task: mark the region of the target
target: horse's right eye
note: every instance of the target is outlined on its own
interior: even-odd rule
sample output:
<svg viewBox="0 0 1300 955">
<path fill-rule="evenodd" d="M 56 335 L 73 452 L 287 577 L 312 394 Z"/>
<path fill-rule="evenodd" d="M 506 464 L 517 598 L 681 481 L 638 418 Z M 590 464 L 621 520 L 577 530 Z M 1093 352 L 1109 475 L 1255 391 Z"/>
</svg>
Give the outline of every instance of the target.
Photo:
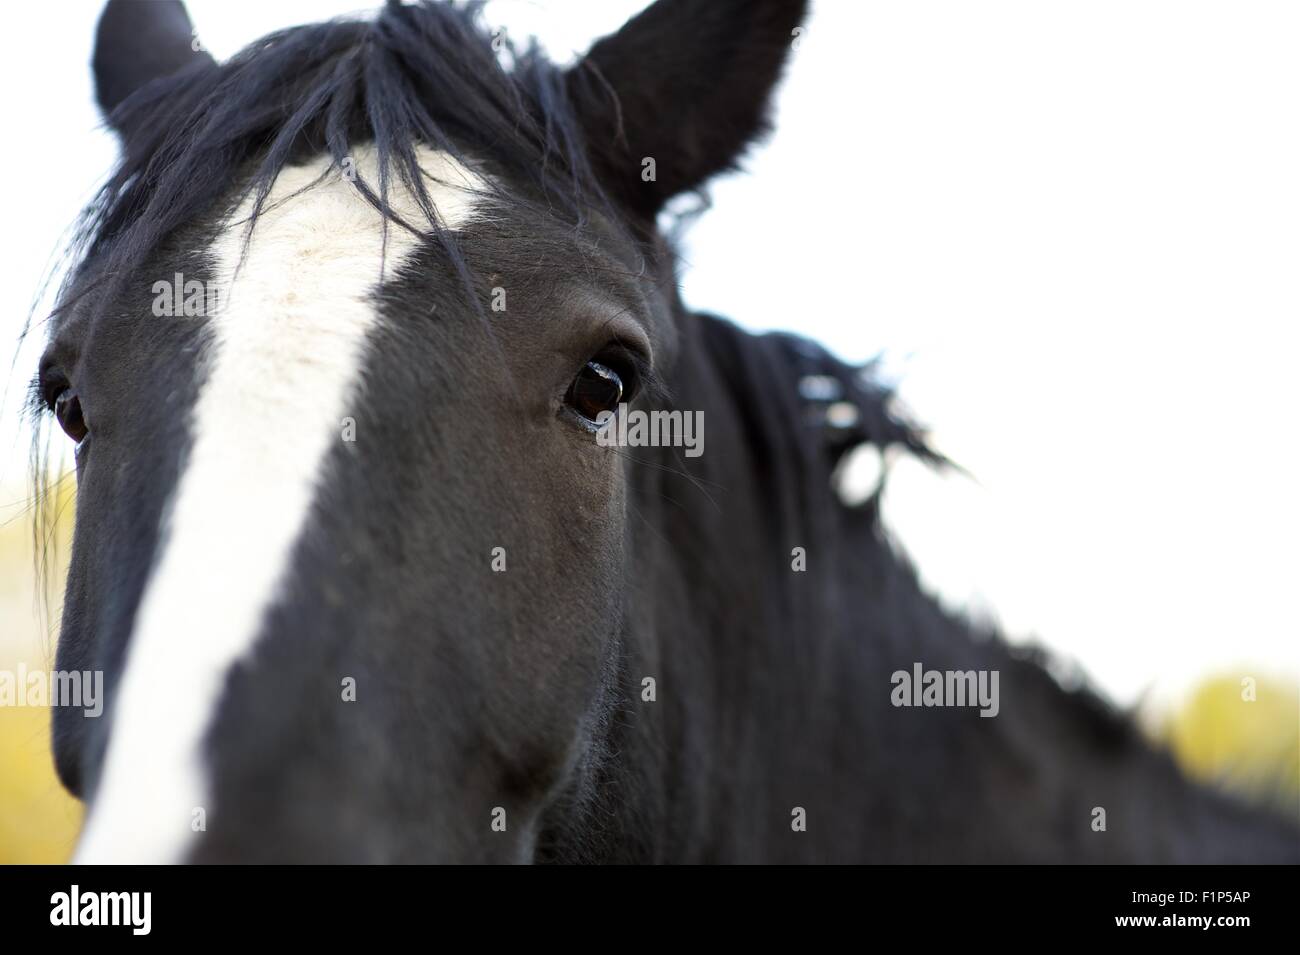
<svg viewBox="0 0 1300 955">
<path fill-rule="evenodd" d="M 624 385 L 622 377 L 612 368 L 594 360 L 586 363 L 574 379 L 566 395 L 566 404 L 581 417 L 593 423 L 598 423 L 599 416 L 604 412 L 615 413 L 624 395 Z"/>
<path fill-rule="evenodd" d="M 58 392 L 52 404 L 54 413 L 61 427 L 67 435 L 79 444 L 86 436 L 88 432 L 81 407 L 80 399 L 70 387 L 65 387 Z"/>
</svg>

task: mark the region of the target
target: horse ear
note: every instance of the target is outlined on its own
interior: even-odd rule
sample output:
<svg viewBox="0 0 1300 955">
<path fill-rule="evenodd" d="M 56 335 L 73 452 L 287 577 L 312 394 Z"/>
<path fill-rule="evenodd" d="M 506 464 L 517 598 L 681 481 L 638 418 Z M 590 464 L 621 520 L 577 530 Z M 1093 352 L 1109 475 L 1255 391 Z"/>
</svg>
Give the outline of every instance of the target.
<svg viewBox="0 0 1300 955">
<path fill-rule="evenodd" d="M 199 64 L 214 65 L 214 59 L 198 45 L 188 13 L 180 0 L 109 0 L 99 20 L 92 63 L 98 102 L 106 118 L 122 134 L 129 132 L 112 115 L 119 104 L 150 82 Z"/>
<path fill-rule="evenodd" d="M 651 217 L 673 196 L 701 185 L 712 175 L 733 167 L 747 145 L 767 130 L 768 101 L 794 43 L 807 6 L 806 0 L 659 0 L 612 35 L 599 40 L 566 77 L 567 90 L 591 153 L 591 163 L 609 191 L 637 212 Z"/>
</svg>

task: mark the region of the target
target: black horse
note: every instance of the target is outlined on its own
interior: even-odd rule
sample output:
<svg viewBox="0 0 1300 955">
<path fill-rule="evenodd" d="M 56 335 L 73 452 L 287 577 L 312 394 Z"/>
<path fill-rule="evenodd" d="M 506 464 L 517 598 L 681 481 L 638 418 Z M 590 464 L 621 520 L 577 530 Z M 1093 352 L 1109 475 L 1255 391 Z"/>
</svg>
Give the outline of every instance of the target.
<svg viewBox="0 0 1300 955">
<path fill-rule="evenodd" d="M 758 135 L 805 10 L 803 0 L 660 0 L 566 70 L 478 28 L 472 9 L 391 3 L 374 18 L 287 29 L 215 64 L 178 3 L 111 0 L 101 20 L 94 64 L 100 102 L 122 142 L 122 163 L 82 218 L 36 392 L 77 445 L 77 525 L 58 653 L 60 670 L 103 670 L 109 703 L 101 720 L 68 706 L 55 711 L 54 746 L 60 778 L 90 806 L 80 860 L 579 861 L 1296 860 L 1297 829 L 1193 784 L 1096 695 L 1063 689 L 1038 662 L 940 609 L 883 535 L 875 500 L 848 508 L 831 491 L 832 472 L 851 447 L 897 448 L 944 466 L 871 377 L 793 335 L 749 335 L 720 318 L 688 312 L 676 292 L 673 250 L 655 225 L 667 202 L 730 167 Z"/>
</svg>

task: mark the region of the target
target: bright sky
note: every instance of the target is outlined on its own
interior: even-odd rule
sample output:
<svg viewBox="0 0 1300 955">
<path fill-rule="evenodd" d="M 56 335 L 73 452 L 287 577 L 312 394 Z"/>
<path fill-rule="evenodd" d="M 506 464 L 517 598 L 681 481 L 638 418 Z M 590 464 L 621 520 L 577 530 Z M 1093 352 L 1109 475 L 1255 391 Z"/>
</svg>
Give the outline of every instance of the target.
<svg viewBox="0 0 1300 955">
<path fill-rule="evenodd" d="M 820 339 L 849 360 L 885 353 L 911 409 L 932 426 L 935 442 L 979 480 L 939 479 L 906 464 L 894 470 L 886 515 L 930 581 L 949 601 L 998 618 L 1013 637 L 1034 636 L 1077 660 L 1120 702 L 1174 694 L 1209 671 L 1300 676 L 1296 589 L 1300 470 L 1295 424 L 1300 307 L 1300 6 L 1286 1 L 1107 0 L 1090 3 L 820 0 L 780 94 L 778 135 L 748 162 L 749 175 L 717 183 L 713 209 L 687 237 L 686 300 L 755 328 L 789 328 Z M 6 361 L 50 253 L 115 154 L 112 139 L 97 130 L 87 63 L 99 2 L 11 5 L 0 58 L 9 140 L 0 339 Z M 639 0 L 493 0 L 487 18 L 517 36 L 534 33 L 562 60 L 645 5 Z M 189 8 L 206 46 L 221 58 L 272 29 L 355 9 L 332 0 L 191 0 Z M 0 517 L 12 517 L 22 496 L 27 444 L 13 417 L 37 351 L 27 348 L 9 385 L 0 437 Z"/>
</svg>

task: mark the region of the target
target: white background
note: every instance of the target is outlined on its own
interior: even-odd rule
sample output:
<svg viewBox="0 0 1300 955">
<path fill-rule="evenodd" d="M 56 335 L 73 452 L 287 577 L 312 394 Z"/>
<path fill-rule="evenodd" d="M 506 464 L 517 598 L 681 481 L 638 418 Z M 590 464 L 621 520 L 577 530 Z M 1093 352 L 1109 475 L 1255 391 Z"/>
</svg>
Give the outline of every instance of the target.
<svg viewBox="0 0 1300 955">
<path fill-rule="evenodd" d="M 931 427 L 935 443 L 979 478 L 942 480 L 905 464 L 893 473 L 887 515 L 928 579 L 952 604 L 997 617 L 1013 638 L 1037 637 L 1081 663 L 1116 700 L 1130 704 L 1148 689 L 1167 699 L 1215 670 L 1298 677 L 1300 658 L 1295 597 L 1300 526 L 1296 434 L 1300 229 L 1300 3 L 1125 0 L 1118 2 L 869 2 L 820 0 L 778 98 L 778 134 L 747 162 L 748 174 L 716 184 L 713 211 L 693 228 L 684 251 L 686 300 L 755 328 L 788 328 L 819 338 L 849 360 L 885 354 L 908 406 Z M 37 283 L 64 230 L 114 158 L 114 141 L 97 128 L 88 65 L 98 2 L 10 4 L 0 56 L 7 133 L 0 354 L 7 365 Z M 644 5 L 636 0 L 493 0 L 487 18 L 518 37 L 535 32 L 557 59 L 566 59 Z M 351 10 L 351 4 L 321 0 L 191 0 L 189 7 L 204 43 L 221 59 L 269 30 Z M 0 520 L 22 519 L 27 436 L 13 421 L 37 349 L 27 348 L 9 385 L 0 436 Z"/>
</svg>

